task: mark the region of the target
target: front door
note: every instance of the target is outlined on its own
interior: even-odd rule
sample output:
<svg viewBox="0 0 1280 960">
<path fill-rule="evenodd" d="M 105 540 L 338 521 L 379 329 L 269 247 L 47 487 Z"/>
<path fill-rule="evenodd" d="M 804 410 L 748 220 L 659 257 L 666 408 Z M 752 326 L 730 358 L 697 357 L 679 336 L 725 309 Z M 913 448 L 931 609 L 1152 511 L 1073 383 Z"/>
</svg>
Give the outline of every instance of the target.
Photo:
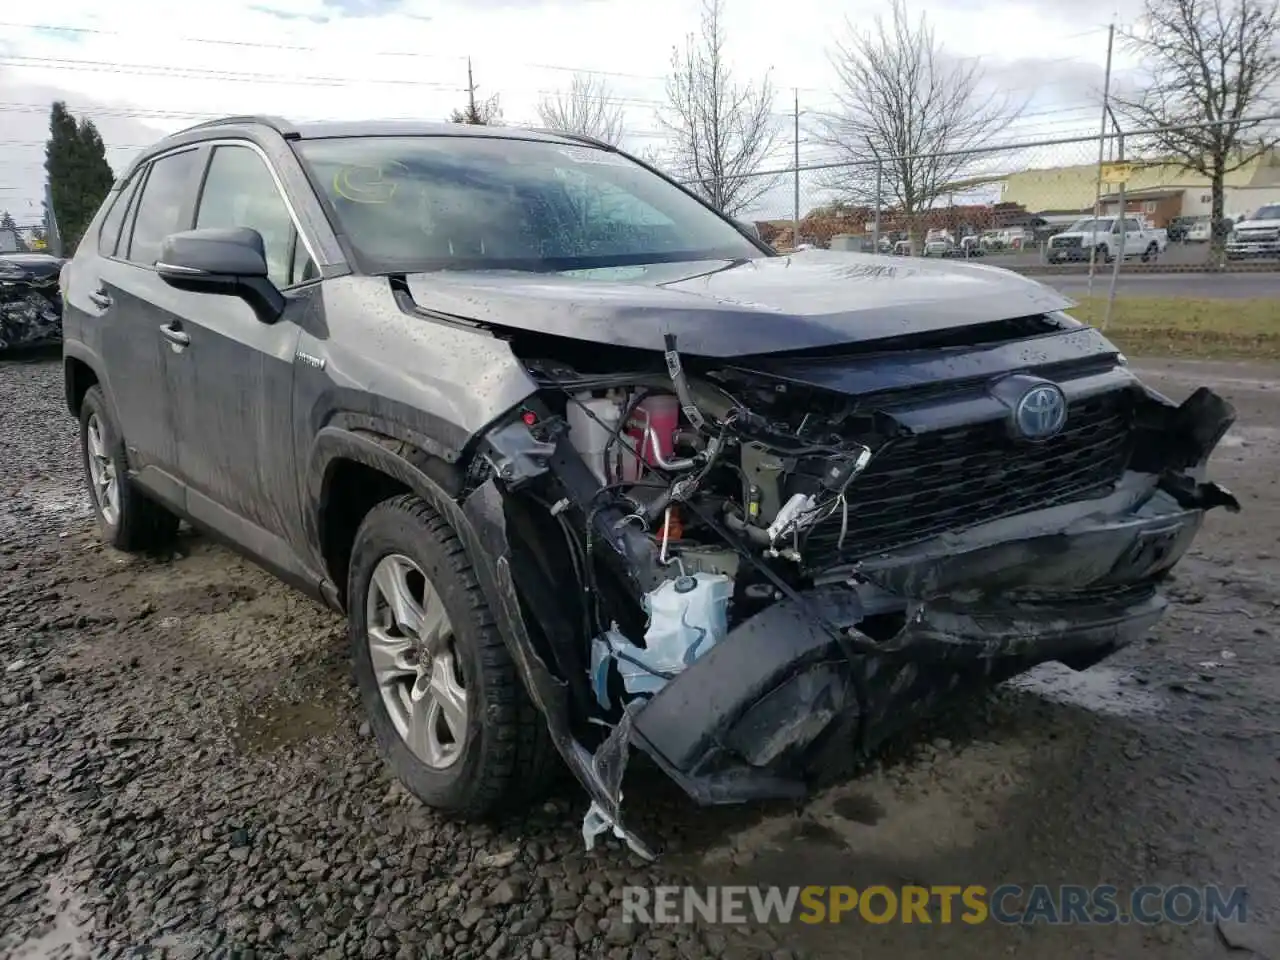
<svg viewBox="0 0 1280 960">
<path fill-rule="evenodd" d="M 223 144 L 213 147 L 196 211 L 195 228 L 248 227 L 262 234 L 271 280 L 286 293 L 287 307 L 277 323 L 262 323 L 244 300 L 234 296 L 185 292 L 181 326 L 187 342 L 180 357 L 170 365 L 174 415 L 181 475 L 188 488 L 188 508 L 192 515 L 241 541 L 265 559 L 285 568 L 295 565 L 286 544 L 299 509 L 292 422 L 293 363 L 303 321 L 319 294 L 314 268 L 266 160 L 249 145 Z"/>
</svg>

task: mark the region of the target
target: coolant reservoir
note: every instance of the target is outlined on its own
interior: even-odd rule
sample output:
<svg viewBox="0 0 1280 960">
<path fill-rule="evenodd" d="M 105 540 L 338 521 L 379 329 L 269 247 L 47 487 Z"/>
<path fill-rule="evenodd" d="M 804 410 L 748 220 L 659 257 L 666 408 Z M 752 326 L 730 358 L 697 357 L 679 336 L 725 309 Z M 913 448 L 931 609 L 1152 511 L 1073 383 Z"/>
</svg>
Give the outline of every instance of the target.
<svg viewBox="0 0 1280 960">
<path fill-rule="evenodd" d="M 675 435 L 679 427 L 679 402 L 676 396 L 669 394 L 649 396 L 641 401 L 632 412 L 625 427 L 630 449 L 624 448 L 623 479 L 630 481 L 639 480 L 644 473 L 641 462 L 654 465 L 660 460 L 670 460 L 674 453 Z M 631 449 L 641 452 L 642 462 L 637 460 Z"/>
<path fill-rule="evenodd" d="M 588 393 L 579 393 L 572 398 L 566 408 L 567 420 L 570 430 L 570 442 L 602 484 L 610 483 L 605 462 L 605 451 L 622 415 L 622 401 L 615 396 L 595 397 Z M 622 446 L 619 442 L 614 447 L 614 454 Z"/>
</svg>

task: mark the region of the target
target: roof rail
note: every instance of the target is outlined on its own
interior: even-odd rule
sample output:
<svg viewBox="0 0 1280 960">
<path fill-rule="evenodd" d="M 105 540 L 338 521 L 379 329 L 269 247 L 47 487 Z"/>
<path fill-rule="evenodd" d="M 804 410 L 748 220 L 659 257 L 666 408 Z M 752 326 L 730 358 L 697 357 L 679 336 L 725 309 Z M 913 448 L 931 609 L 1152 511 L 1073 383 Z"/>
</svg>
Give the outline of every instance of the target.
<svg viewBox="0 0 1280 960">
<path fill-rule="evenodd" d="M 173 136 L 197 130 L 223 126 L 233 124 L 258 124 L 267 126 L 286 138 L 297 138 L 298 133 L 293 124 L 283 118 L 265 115 L 235 115 L 204 121 L 175 132 Z"/>
<path fill-rule="evenodd" d="M 532 128 L 533 132 L 546 134 L 584 143 L 603 149 L 616 152 L 618 149 L 615 145 L 588 135 L 546 128 Z"/>
</svg>

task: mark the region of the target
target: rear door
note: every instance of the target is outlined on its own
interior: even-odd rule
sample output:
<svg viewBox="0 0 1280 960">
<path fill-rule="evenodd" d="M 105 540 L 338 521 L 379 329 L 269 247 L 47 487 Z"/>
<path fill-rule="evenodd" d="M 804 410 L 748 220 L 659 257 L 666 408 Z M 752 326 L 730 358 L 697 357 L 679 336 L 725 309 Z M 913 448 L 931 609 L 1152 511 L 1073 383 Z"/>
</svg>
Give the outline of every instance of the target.
<svg viewBox="0 0 1280 960">
<path fill-rule="evenodd" d="M 244 301 L 234 296 L 186 293 L 181 326 L 190 344 L 170 366 L 181 475 L 188 487 L 188 508 L 194 518 L 205 521 L 245 545 L 267 561 L 288 567 L 292 562 L 284 545 L 299 509 L 292 427 L 293 362 L 301 330 L 298 322 L 318 307 L 319 289 L 316 267 L 277 178 L 261 150 L 247 142 L 221 142 L 212 147 L 196 207 L 195 228 L 248 227 L 262 234 L 270 278 L 286 295 L 285 315 L 273 324 L 262 323 Z"/>
<path fill-rule="evenodd" d="M 154 266 L 163 237 L 190 224 L 203 150 L 197 145 L 158 157 L 135 175 L 136 182 L 124 191 L 117 205 L 124 203 L 119 219 L 114 206 L 105 219 L 99 238 L 99 249 L 83 279 L 75 284 L 78 302 L 83 296 L 84 324 L 98 327 L 101 354 L 131 466 L 149 488 L 180 507 L 183 495 L 174 481 L 179 469 L 166 367 L 171 348 L 164 331 L 174 322 L 177 293 L 156 274 Z"/>
</svg>

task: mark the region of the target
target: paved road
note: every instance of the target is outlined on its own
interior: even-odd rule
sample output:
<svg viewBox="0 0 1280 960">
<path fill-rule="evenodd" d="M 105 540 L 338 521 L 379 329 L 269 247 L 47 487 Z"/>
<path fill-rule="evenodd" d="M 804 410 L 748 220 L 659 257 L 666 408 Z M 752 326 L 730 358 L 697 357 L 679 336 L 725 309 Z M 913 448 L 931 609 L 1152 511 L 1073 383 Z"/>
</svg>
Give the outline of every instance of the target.
<svg viewBox="0 0 1280 960">
<path fill-rule="evenodd" d="M 1123 270 L 1116 289 L 1119 296 L 1246 299 L 1253 298 L 1280 297 L 1280 273 L 1196 274 L 1138 274 L 1124 275 Z M 1087 275 L 1060 275 L 1035 278 L 1073 297 L 1087 296 L 1089 283 Z M 1106 296 L 1111 275 L 1100 275 L 1094 279 L 1094 296 Z"/>
</svg>

